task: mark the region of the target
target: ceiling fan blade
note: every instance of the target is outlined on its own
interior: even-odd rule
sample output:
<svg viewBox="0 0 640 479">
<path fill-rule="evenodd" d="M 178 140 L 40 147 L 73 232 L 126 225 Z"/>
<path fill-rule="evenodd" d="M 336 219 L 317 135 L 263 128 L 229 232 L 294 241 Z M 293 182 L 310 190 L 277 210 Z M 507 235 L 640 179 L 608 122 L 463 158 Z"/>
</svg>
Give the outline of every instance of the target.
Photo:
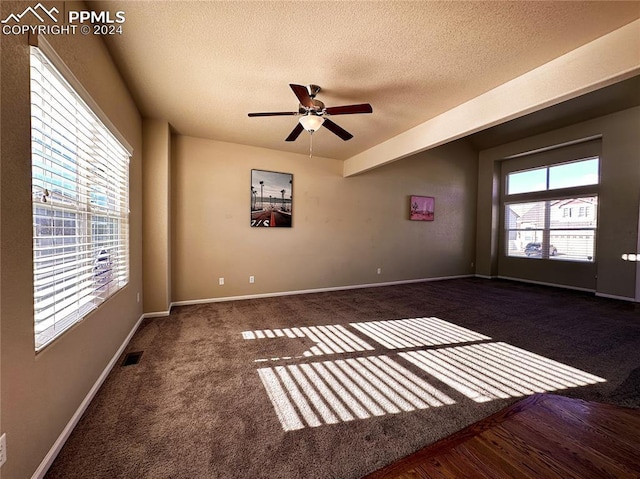
<svg viewBox="0 0 640 479">
<path fill-rule="evenodd" d="M 349 140 L 354 136 L 348 132 L 326 117 L 323 124 L 324 128 L 325 127 L 332 132 L 345 141 Z"/>
<path fill-rule="evenodd" d="M 297 124 L 286 139 L 284 140 L 287 141 L 295 141 L 304 129 L 302 125 L 298 122 Z"/>
<path fill-rule="evenodd" d="M 275 116 L 291 116 L 298 115 L 298 113 L 296 112 L 260 112 L 258 113 L 248 113 L 249 118 L 250 117 L 256 117 Z"/>
<path fill-rule="evenodd" d="M 306 86 L 293 84 L 289 85 L 298 99 L 300 104 L 308 108 L 313 108 L 314 104 L 310 96 Z"/>
<path fill-rule="evenodd" d="M 370 104 L 367 103 L 365 104 L 349 105 L 333 107 L 329 107 L 325 109 L 326 113 L 332 115 L 356 114 L 365 113 L 372 113 L 372 108 Z"/>
</svg>

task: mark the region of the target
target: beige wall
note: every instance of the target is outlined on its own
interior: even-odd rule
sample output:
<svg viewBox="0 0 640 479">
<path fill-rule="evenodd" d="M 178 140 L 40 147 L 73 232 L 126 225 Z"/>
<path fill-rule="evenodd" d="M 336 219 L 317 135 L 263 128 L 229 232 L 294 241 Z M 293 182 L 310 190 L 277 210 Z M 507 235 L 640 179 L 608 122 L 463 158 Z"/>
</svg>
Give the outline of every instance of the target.
<svg viewBox="0 0 640 479">
<path fill-rule="evenodd" d="M 294 154 L 176 135 L 173 139 L 172 199 L 172 280 L 173 302 L 346 286 L 372 283 L 471 274 L 475 248 L 475 205 L 477 181 L 477 155 L 464 140 L 450 144 L 352 178 L 343 178 L 341 161 Z M 293 173 L 293 228 L 250 228 L 250 176 L 252 168 Z M 436 196 L 436 218 L 434 222 L 408 221 L 409 198 L 411 194 Z M 218 286 L 218 277 L 225 277 L 225 286 Z M 248 284 L 249 275 L 255 276 L 255 284 Z"/>
<path fill-rule="evenodd" d="M 1 431 L 7 434 L 8 462 L 1 468 L 4 478 L 30 478 L 141 315 L 142 307 L 135 300 L 142 287 L 141 222 L 141 121 L 138 112 L 101 39 L 92 35 L 84 36 L 61 35 L 48 38 L 49 42 L 102 109 L 135 150 L 130 167 L 131 194 L 130 198 L 131 272 L 129 285 L 105 303 L 82 322 L 74 327 L 37 355 L 34 351 L 32 256 L 32 235 L 30 167 L 29 50 L 26 36 L 3 35 L 1 49 L 2 86 L 1 91 L 2 116 L 1 120 L 0 197 L 1 252 L 2 266 L 0 272 L 1 312 Z M 25 3 L 2 2 L 2 17 L 24 8 Z"/>
<path fill-rule="evenodd" d="M 143 221 L 144 311 L 150 313 L 165 313 L 169 311 L 171 301 L 170 266 L 171 262 L 170 243 L 170 205 L 171 199 L 170 184 L 171 152 L 170 143 L 171 135 L 169 125 L 166 121 L 144 119 L 142 128 L 143 148 L 143 206 L 144 210 Z"/>
<path fill-rule="evenodd" d="M 478 274 L 490 276 L 499 275 L 568 286 L 594 289 L 598 294 L 633 299 L 636 294 L 636 267 L 634 263 L 622 261 L 621 254 L 635 252 L 638 242 L 638 220 L 640 200 L 640 108 L 637 107 L 480 152 L 478 195 L 478 225 L 477 242 Z M 505 157 L 595 136 L 601 136 L 601 147 L 599 199 L 599 220 L 595 269 L 589 265 L 555 261 L 539 261 L 506 257 L 498 246 L 497 236 L 501 234 L 498 224 L 498 215 L 502 213 L 498 205 L 496 167 Z"/>
</svg>

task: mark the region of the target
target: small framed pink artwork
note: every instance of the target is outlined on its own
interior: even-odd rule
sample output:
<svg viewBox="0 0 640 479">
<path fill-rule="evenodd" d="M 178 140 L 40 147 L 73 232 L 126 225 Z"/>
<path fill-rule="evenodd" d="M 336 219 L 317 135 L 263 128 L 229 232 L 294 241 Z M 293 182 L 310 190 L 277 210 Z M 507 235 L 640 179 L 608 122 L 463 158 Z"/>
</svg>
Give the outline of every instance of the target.
<svg viewBox="0 0 640 479">
<path fill-rule="evenodd" d="M 434 217 L 435 197 L 422 196 L 410 195 L 410 220 L 421 221 L 433 221 Z"/>
</svg>

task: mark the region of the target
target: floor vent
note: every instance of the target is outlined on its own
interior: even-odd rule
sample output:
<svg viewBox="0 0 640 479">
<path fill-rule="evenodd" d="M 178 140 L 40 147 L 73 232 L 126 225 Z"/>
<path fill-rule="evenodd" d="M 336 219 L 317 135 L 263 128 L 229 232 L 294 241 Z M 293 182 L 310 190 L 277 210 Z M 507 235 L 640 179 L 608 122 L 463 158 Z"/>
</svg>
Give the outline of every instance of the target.
<svg viewBox="0 0 640 479">
<path fill-rule="evenodd" d="M 142 356 L 143 352 L 144 351 L 136 351 L 138 352 L 134 352 L 128 353 L 126 354 L 122 363 L 122 366 L 128 366 L 138 364 Z"/>
</svg>

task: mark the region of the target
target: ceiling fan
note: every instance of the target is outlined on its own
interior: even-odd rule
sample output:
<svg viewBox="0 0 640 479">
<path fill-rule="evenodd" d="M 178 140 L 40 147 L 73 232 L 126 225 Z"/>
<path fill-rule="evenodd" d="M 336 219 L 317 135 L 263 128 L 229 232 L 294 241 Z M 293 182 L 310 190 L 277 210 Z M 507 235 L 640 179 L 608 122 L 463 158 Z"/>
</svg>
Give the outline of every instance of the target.
<svg viewBox="0 0 640 479">
<path fill-rule="evenodd" d="M 300 116 L 298 124 L 284 141 L 295 141 L 303 130 L 308 130 L 311 134 L 323 126 L 346 142 L 354 136 L 328 118 L 327 116 L 338 115 L 368 113 L 372 113 L 372 108 L 370 104 L 361 104 L 330 107 L 325 107 L 324 103 L 314 98 L 322 87 L 312 84 L 307 86 L 294 84 L 289 85 L 300 102 L 299 107 L 297 112 L 273 112 L 249 113 L 248 117 L 277 116 Z"/>
</svg>

